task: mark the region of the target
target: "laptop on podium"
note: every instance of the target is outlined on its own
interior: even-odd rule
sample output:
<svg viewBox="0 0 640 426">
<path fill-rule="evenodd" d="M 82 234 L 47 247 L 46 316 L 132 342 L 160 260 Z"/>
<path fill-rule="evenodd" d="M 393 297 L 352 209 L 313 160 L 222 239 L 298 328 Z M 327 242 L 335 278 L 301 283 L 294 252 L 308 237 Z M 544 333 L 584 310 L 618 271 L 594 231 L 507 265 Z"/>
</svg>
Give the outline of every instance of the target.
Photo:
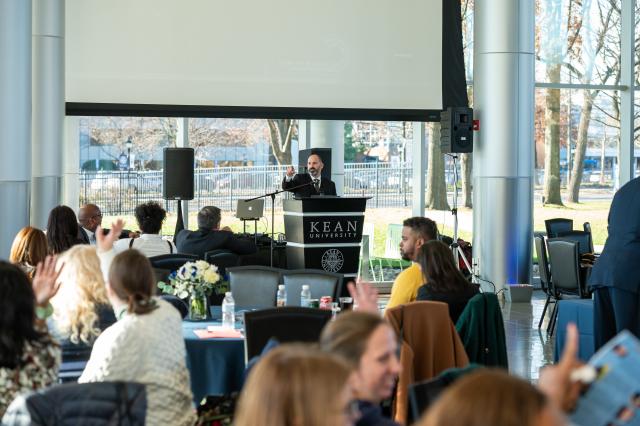
<svg viewBox="0 0 640 426">
<path fill-rule="evenodd" d="M 258 199 L 247 201 L 241 199 L 237 201 L 236 216 L 238 219 L 245 220 L 255 220 L 259 219 L 263 217 L 264 203 L 264 199 Z"/>
</svg>

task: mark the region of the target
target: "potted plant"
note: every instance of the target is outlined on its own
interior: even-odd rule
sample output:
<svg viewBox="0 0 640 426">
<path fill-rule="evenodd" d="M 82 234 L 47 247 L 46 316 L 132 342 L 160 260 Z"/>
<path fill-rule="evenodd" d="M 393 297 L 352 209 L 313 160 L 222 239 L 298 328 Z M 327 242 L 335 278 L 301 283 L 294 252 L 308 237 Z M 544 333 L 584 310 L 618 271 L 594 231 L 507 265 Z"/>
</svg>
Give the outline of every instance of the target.
<svg viewBox="0 0 640 426">
<path fill-rule="evenodd" d="M 189 310 L 188 318 L 191 320 L 202 320 L 207 319 L 209 310 L 208 305 L 208 298 L 212 293 L 223 294 L 227 289 L 226 283 L 221 281 L 217 266 L 210 264 L 205 261 L 200 260 L 195 262 L 187 262 L 176 271 L 171 273 L 168 278 L 168 283 L 163 282 L 159 282 L 158 286 L 163 292 L 174 295 L 181 299 L 186 300 Z"/>
</svg>

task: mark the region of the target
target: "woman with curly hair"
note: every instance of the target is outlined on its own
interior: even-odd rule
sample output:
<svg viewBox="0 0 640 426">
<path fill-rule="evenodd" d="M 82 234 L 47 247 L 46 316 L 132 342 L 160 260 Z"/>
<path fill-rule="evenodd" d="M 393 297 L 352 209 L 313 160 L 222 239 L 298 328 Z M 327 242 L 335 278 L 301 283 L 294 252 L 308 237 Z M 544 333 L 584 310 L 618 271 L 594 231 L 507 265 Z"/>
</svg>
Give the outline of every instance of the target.
<svg viewBox="0 0 640 426">
<path fill-rule="evenodd" d="M 55 337 L 61 342 L 64 361 L 84 360 L 89 359 L 92 344 L 101 332 L 116 321 L 115 316 L 108 300 L 100 262 L 94 246 L 84 245 L 78 245 L 69 249 L 59 257 L 58 266 L 65 265 L 59 279 L 60 288 L 56 296 L 52 298 L 51 303 L 54 308 L 54 313 L 50 320 L 49 325 Z"/>
<path fill-rule="evenodd" d="M 35 272 L 35 268 L 37 264 L 44 261 L 48 252 L 48 246 L 46 236 L 42 230 L 29 226 L 21 229 L 16 236 L 13 241 L 10 252 L 9 261 L 18 266 L 27 274 L 29 278 L 33 278 Z"/>
<path fill-rule="evenodd" d="M 134 248 L 149 257 L 166 254 L 177 253 L 174 243 L 163 239 L 160 233 L 164 221 L 166 217 L 166 212 L 157 201 L 150 201 L 139 205 L 135 208 L 135 215 L 141 234 L 139 238 L 127 238 L 118 240 L 114 245 L 114 250 L 119 253 L 128 249 Z"/>
<path fill-rule="evenodd" d="M 76 244 L 81 244 L 84 242 L 78 238 L 79 231 L 77 219 L 75 213 L 70 207 L 63 205 L 59 205 L 51 210 L 48 218 L 47 227 L 47 238 L 49 249 L 52 254 L 58 254 L 63 252 Z"/>
</svg>

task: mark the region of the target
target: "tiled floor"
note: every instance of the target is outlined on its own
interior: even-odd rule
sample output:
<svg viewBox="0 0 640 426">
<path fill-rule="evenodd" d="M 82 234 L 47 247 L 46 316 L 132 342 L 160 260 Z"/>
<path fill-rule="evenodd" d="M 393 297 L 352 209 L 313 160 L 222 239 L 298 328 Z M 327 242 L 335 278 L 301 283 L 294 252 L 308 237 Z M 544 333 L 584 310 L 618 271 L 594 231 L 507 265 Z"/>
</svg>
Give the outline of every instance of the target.
<svg viewBox="0 0 640 426">
<path fill-rule="evenodd" d="M 544 294 L 540 291 L 534 291 L 532 303 L 508 303 L 503 305 L 503 317 L 505 325 L 505 330 L 510 372 L 531 381 L 537 381 L 540 368 L 553 362 L 554 339 L 547 334 L 546 329 L 549 312 L 539 331 L 537 327 L 544 305 Z"/>
</svg>

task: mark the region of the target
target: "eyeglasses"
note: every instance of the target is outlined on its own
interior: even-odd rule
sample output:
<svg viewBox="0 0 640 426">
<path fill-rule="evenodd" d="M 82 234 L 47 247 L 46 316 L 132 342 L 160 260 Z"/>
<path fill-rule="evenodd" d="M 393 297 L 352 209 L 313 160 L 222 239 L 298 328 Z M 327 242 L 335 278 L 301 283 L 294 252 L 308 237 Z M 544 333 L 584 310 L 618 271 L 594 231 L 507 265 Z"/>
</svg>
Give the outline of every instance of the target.
<svg viewBox="0 0 640 426">
<path fill-rule="evenodd" d="M 101 218 L 103 217 L 101 213 L 99 214 L 98 214 L 91 216 L 91 219 L 97 218 Z"/>
</svg>

